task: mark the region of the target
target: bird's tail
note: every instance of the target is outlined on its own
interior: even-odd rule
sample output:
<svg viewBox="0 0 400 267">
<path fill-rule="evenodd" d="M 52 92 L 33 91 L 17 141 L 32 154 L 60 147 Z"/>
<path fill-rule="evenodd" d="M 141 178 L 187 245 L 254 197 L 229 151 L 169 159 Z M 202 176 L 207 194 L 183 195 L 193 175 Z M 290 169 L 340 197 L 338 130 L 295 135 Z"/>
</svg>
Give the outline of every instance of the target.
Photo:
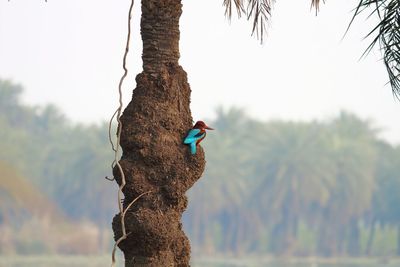
<svg viewBox="0 0 400 267">
<path fill-rule="evenodd" d="M 197 150 L 196 146 L 196 142 L 192 142 L 190 145 L 191 153 L 192 155 L 196 154 L 196 150 Z"/>
</svg>

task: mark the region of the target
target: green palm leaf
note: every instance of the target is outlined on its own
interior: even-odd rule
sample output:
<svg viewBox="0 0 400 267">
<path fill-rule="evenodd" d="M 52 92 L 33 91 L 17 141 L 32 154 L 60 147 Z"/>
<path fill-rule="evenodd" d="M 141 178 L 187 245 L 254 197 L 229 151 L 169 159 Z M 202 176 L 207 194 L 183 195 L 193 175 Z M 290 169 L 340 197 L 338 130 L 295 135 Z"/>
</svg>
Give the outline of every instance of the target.
<svg viewBox="0 0 400 267">
<path fill-rule="evenodd" d="M 223 4 L 225 7 L 225 14 L 230 20 L 233 12 L 232 9 L 236 8 L 236 12 L 239 18 L 244 14 L 248 20 L 252 20 L 252 36 L 255 32 L 257 36 L 263 43 L 263 38 L 266 32 L 266 24 L 270 19 L 271 15 L 271 11 L 275 0 L 224 0 Z M 318 11 L 321 0 L 311 0 L 311 6 Z"/>
<path fill-rule="evenodd" d="M 383 54 L 383 60 L 389 76 L 389 82 L 396 97 L 400 97 L 400 1 L 396 0 L 360 0 L 349 26 L 350 27 L 356 16 L 368 8 L 372 7 L 373 9 L 371 15 L 375 14 L 379 17 L 380 21 L 365 37 L 375 36 L 370 44 L 364 52 L 363 56 L 367 54 L 378 44 Z"/>
</svg>

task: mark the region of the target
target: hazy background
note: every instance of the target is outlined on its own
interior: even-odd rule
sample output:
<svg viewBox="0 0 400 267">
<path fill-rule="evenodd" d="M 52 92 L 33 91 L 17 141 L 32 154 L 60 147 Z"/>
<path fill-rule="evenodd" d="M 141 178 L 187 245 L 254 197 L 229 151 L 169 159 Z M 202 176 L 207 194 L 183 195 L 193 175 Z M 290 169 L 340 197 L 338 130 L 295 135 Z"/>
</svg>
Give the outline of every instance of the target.
<svg viewBox="0 0 400 267">
<path fill-rule="evenodd" d="M 400 253 L 400 201 L 397 190 L 400 186 L 400 125 L 397 118 L 400 110 L 400 102 L 393 97 L 384 65 L 376 48 L 367 58 L 359 59 L 370 41 L 362 39 L 378 21 L 360 16 L 342 40 L 358 0 L 331 0 L 322 5 L 317 17 L 308 0 L 281 0 L 276 3 L 264 45 L 251 35 L 251 24 L 244 20 L 226 21 L 221 0 L 184 1 L 181 23 L 181 64 L 187 72 L 192 91 L 191 109 L 194 120 L 204 119 L 216 129 L 204 142 L 208 165 L 204 176 L 189 193 L 190 205 L 184 216 L 184 225 L 195 257 L 246 258 L 250 255 L 258 259 L 252 263 L 235 262 L 236 266 L 255 266 L 260 258 L 327 257 L 326 267 L 347 265 L 333 265 L 337 257 L 378 257 L 386 264 Z M 112 244 L 111 219 L 117 211 L 116 184 L 103 178 L 110 173 L 112 152 L 107 141 L 107 121 L 118 105 L 117 87 L 122 71 L 121 63 L 126 40 L 128 1 L 82 0 L 57 1 L 21 0 L 2 1 L 0 7 L 0 266 L 14 266 L 10 259 L 26 260 L 27 255 L 95 255 L 108 253 Z M 128 103 L 135 84 L 135 77 L 141 70 L 141 42 L 139 32 L 140 4 L 135 2 L 131 48 L 128 58 L 129 74 L 124 85 L 124 104 Z M 274 262 L 267 266 L 315 266 L 313 262 L 305 262 L 294 265 Z M 85 258 L 73 266 L 87 266 L 93 259 Z M 52 265 L 61 267 L 65 259 L 54 258 Z M 41 266 L 31 258 L 23 266 Z M 361 262 L 360 266 L 378 266 Z M 211 266 L 210 262 L 203 263 L 198 266 Z M 216 266 L 232 266 L 216 262 Z M 98 266 L 105 260 L 97 258 Z"/>
</svg>

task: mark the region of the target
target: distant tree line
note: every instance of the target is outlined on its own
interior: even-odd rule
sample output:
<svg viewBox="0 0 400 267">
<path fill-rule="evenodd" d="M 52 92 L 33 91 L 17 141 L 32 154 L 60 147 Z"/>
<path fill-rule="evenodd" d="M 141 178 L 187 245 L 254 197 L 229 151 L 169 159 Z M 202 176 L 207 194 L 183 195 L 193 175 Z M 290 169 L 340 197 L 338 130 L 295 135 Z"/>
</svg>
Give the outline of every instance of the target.
<svg viewBox="0 0 400 267">
<path fill-rule="evenodd" d="M 0 81 L 0 147 L 0 160 L 7 162 L 24 174 L 32 183 L 38 187 L 58 205 L 64 213 L 74 219 L 88 219 L 99 222 L 106 222 L 110 219 L 117 204 L 109 198 L 114 197 L 114 186 L 103 178 L 111 172 L 112 154 L 108 145 L 108 132 L 106 123 L 95 125 L 72 124 L 55 106 L 49 105 L 42 107 L 31 107 L 21 103 L 22 87 L 7 81 Z"/>
<path fill-rule="evenodd" d="M 204 176 L 189 193 L 190 205 L 184 216 L 184 225 L 192 243 L 192 250 L 198 254 L 211 253 L 294 255 L 298 256 L 315 255 L 325 256 L 400 255 L 400 148 L 378 138 L 378 132 L 371 123 L 345 112 L 330 120 L 309 122 L 259 121 L 248 117 L 242 110 L 233 108 L 229 110 L 218 109 L 216 119 L 208 123 L 216 129 L 202 144 L 206 151 L 207 169 Z M 103 178 L 110 174 L 112 157 L 108 142 L 107 123 L 95 125 L 72 124 L 55 106 L 33 107 L 21 103 L 22 88 L 10 81 L 0 80 L 0 160 L 17 169 L 48 198 L 59 208 L 59 212 L 76 222 L 89 220 L 103 229 L 107 229 L 116 210 L 116 186 Z M 11 209 L 0 206 L 0 216 Z"/>
<path fill-rule="evenodd" d="M 377 137 L 378 131 L 372 127 L 371 123 L 345 112 L 330 120 L 309 122 L 288 122 L 278 121 L 262 122 L 248 118 L 240 109 L 225 110 L 219 109 L 216 120 L 211 125 L 218 130 L 208 136 L 205 144 L 208 166 L 204 177 L 191 193 L 192 200 L 185 221 L 195 249 L 223 252 L 248 253 L 271 253 L 281 255 L 311 255 L 330 256 L 347 255 L 356 256 L 365 255 L 400 254 L 400 153 L 400 149 Z"/>
</svg>

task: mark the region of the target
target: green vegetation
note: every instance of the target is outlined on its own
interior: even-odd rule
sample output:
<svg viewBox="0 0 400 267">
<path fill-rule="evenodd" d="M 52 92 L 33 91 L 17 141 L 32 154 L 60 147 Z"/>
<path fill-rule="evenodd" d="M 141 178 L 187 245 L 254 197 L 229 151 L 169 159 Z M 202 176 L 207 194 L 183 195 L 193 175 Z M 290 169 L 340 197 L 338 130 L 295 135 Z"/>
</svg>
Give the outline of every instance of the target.
<svg viewBox="0 0 400 267">
<path fill-rule="evenodd" d="M 54 106 L 38 107 L 29 107 L 21 103 L 20 98 L 22 89 L 8 81 L 0 81 L 0 163 L 1 173 L 0 200 L 8 197 L 7 205 L 0 205 L 0 253 L 81 253 L 90 253 L 107 250 L 112 236 L 103 229 L 109 229 L 109 224 L 117 206 L 115 199 L 115 186 L 103 178 L 110 172 L 111 154 L 108 147 L 106 125 L 72 125 Z"/>
<path fill-rule="evenodd" d="M 299 256 L 383 256 L 400 255 L 400 187 L 400 147 L 392 145 L 377 137 L 378 133 L 369 122 L 345 112 L 330 120 L 309 122 L 258 121 L 250 118 L 239 109 L 219 110 L 215 121 L 208 124 L 217 129 L 202 144 L 206 151 L 208 164 L 205 175 L 190 192 L 190 206 L 184 216 L 184 225 L 192 243 L 192 249 L 197 255 L 246 254 L 264 254 Z M 22 88 L 10 82 L 0 80 L 0 254 L 75 253 L 107 252 L 111 243 L 110 222 L 117 209 L 115 184 L 104 179 L 111 171 L 112 154 L 108 143 L 107 124 L 83 125 L 70 123 L 54 106 L 30 107 L 20 103 Z"/>
<path fill-rule="evenodd" d="M 208 136 L 204 145 L 207 152 L 208 167 L 204 176 L 190 194 L 192 201 L 185 218 L 186 226 L 195 251 L 201 253 L 205 251 L 224 253 L 273 253 L 279 255 L 295 255 L 299 256 L 316 255 L 322 256 L 399 255 L 400 196 L 397 191 L 400 186 L 400 148 L 392 146 L 377 137 L 377 132 L 368 121 L 364 121 L 351 114 L 344 112 L 334 119 L 322 122 L 290 122 L 274 121 L 266 123 L 250 119 L 240 110 L 232 109 L 228 111 L 219 110 L 216 121 L 212 124 L 218 131 Z"/>
</svg>

